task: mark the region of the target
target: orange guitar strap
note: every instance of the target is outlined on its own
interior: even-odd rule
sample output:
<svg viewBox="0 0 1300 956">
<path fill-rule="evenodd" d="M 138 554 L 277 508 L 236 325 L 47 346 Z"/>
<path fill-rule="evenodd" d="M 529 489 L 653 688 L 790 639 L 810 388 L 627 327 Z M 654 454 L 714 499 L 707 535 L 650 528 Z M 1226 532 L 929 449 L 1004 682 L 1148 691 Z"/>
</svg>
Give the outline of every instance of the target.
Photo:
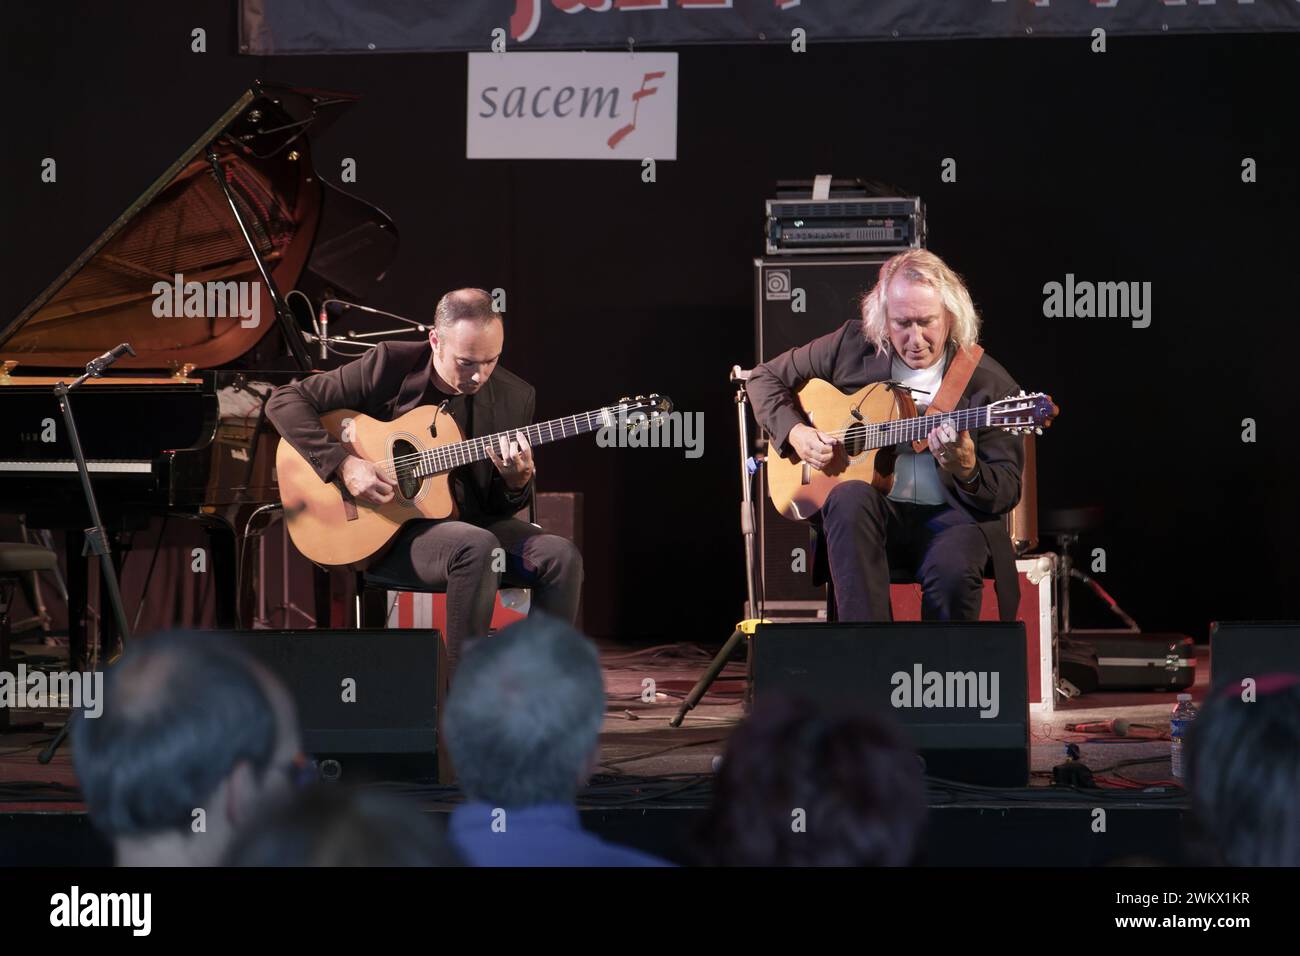
<svg viewBox="0 0 1300 956">
<path fill-rule="evenodd" d="M 984 352 L 983 348 L 977 344 L 970 349 L 958 348 L 954 357 L 945 374 L 938 391 L 925 411 L 926 415 L 952 411 L 964 392 Z M 912 442 L 913 451 L 920 453 L 929 446 L 926 438 Z"/>
</svg>

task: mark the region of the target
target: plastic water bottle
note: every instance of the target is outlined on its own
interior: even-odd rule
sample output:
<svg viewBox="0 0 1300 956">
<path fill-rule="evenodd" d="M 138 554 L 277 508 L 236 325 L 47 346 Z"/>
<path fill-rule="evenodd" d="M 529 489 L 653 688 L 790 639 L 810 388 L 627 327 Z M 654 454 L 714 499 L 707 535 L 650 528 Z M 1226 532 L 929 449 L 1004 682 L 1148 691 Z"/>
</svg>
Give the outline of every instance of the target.
<svg viewBox="0 0 1300 956">
<path fill-rule="evenodd" d="M 1196 709 L 1192 703 L 1192 695 L 1187 693 L 1179 693 L 1171 718 L 1171 757 L 1172 775 L 1176 780 L 1183 781 L 1185 772 L 1184 753 L 1185 740 L 1197 715 Z"/>
</svg>

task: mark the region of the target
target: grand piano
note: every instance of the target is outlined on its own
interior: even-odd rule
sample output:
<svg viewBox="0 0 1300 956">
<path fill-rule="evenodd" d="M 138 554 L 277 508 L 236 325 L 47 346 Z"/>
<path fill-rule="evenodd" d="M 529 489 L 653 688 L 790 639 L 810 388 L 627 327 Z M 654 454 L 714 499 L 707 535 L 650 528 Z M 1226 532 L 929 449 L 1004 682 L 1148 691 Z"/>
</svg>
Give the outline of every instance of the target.
<svg viewBox="0 0 1300 956">
<path fill-rule="evenodd" d="M 106 529 L 118 544 L 159 514 L 199 521 L 211 538 L 210 569 L 215 575 L 217 627 L 247 626 L 250 583 L 245 568 L 245 536 L 278 497 L 273 468 L 276 435 L 262 409 L 272 388 L 309 372 L 313 363 L 307 344 L 315 303 L 335 296 L 356 301 L 382 277 L 396 254 L 397 232 L 386 214 L 324 182 L 313 167 L 310 140 L 357 97 L 346 94 L 256 84 L 241 95 L 101 236 L 16 317 L 0 328 L 0 439 L 0 512 L 24 515 L 28 527 L 60 529 L 67 533 L 70 656 L 73 663 L 85 660 L 86 563 L 78 559 L 90 521 L 53 387 L 82 373 L 87 362 L 124 341 L 137 352 L 71 394 L 79 432 Z M 104 612 L 101 639 L 108 648 L 115 639 L 111 614 Z M 259 321 L 234 309 L 241 288 Z"/>
</svg>

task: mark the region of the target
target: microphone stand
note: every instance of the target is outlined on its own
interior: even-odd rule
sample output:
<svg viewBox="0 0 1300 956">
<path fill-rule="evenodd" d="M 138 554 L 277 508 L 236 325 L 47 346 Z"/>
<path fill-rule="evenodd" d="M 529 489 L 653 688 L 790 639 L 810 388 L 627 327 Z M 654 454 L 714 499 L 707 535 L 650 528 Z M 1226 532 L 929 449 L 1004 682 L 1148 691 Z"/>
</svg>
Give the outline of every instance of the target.
<svg viewBox="0 0 1300 956">
<path fill-rule="evenodd" d="M 82 557 L 93 555 L 98 557 L 102 578 L 107 590 L 117 629 L 124 645 L 130 637 L 130 629 L 124 609 L 111 549 L 90 481 L 89 471 L 80 441 L 70 400 L 70 393 L 89 379 L 100 377 L 106 368 L 125 354 L 136 355 L 130 344 L 124 343 L 87 364 L 85 373 L 69 384 L 60 381 L 54 387 L 76 463 L 92 526 L 85 530 L 85 546 Z M 42 764 L 48 764 L 67 735 L 72 719 L 71 713 L 68 720 L 37 759 Z"/>
<path fill-rule="evenodd" d="M 417 332 L 426 335 L 433 328 L 433 324 L 425 324 L 394 313 L 335 298 L 329 298 L 320 302 L 319 317 L 314 320 L 316 328 L 311 332 L 303 331 L 304 337 L 310 342 L 318 343 L 321 347 L 321 359 L 326 358 L 330 346 L 351 346 L 363 348 L 376 348 L 377 344 L 366 340 L 411 334 Z M 345 306 L 345 311 L 352 309 L 401 321 L 405 326 L 364 333 L 350 331 L 344 336 L 328 335 L 329 322 L 328 307 L 335 304 Z"/>
<path fill-rule="evenodd" d="M 757 580 L 755 546 L 756 523 L 752 489 L 754 476 L 765 463 L 765 455 L 750 455 L 747 412 L 748 404 L 747 385 L 751 372 L 737 365 L 732 368 L 729 379 L 736 390 L 734 400 L 737 412 L 739 444 L 739 471 L 742 493 L 740 505 L 740 522 L 746 561 L 747 602 L 744 611 L 750 616 L 737 623 L 734 630 L 668 723 L 671 728 L 680 728 L 686 715 L 697 706 L 726 666 L 735 649 L 742 641 L 746 641 L 747 667 L 752 667 L 752 645 L 747 639 L 752 638 L 757 625 L 764 622 L 759 615 L 757 596 L 762 592 L 762 583 Z M 747 713 L 750 706 L 751 679 L 746 682 L 743 704 Z"/>
</svg>

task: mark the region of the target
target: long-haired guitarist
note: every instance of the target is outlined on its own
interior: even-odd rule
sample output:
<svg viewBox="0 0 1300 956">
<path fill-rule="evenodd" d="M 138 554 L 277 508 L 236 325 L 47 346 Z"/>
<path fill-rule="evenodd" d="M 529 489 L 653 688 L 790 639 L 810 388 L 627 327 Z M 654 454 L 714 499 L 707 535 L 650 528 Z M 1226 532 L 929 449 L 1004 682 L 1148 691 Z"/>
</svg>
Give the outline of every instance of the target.
<svg viewBox="0 0 1300 956">
<path fill-rule="evenodd" d="M 521 428 L 533 422 L 535 388 L 498 365 L 504 342 L 503 320 L 493 309 L 491 295 L 480 289 L 462 289 L 446 293 L 436 306 L 434 325 L 426 342 L 386 342 L 353 362 L 275 390 L 265 410 L 280 433 L 311 465 L 323 482 L 340 479 L 355 498 L 378 505 L 393 500 L 394 486 L 372 463 L 352 454 L 321 425 L 321 414 L 348 408 L 387 422 L 421 405 L 434 405 L 457 424 L 466 439 L 515 429 L 515 439 L 489 451 L 491 459 L 455 469 L 450 476 L 458 519 L 408 521 L 382 557 L 367 569 L 367 576 L 378 583 L 446 591 L 447 600 L 446 640 L 450 667 L 454 668 L 465 637 L 487 634 L 496 593 L 500 586 L 532 588 L 531 606 L 573 623 L 577 616 L 583 572 L 582 557 L 571 542 L 514 517 L 531 499 L 535 469 L 531 447 Z M 493 557 L 497 548 L 503 551 L 505 571 Z"/>
<path fill-rule="evenodd" d="M 812 521 L 819 527 L 813 581 L 824 584 L 828 562 L 839 620 L 889 621 L 890 567 L 910 572 L 923 589 L 923 617 L 932 620 L 974 620 L 979 618 L 983 573 L 992 561 L 1002 619 L 1013 619 L 1019 599 L 1012 547 L 1001 516 L 1013 509 L 1020 497 L 1023 448 L 1020 437 L 993 428 L 959 432 L 946 422 L 930 430 L 919 453 L 910 445 L 897 446 L 893 486 L 887 494 L 864 480 L 847 480 L 837 485 Z M 923 415 L 960 350 L 975 348 L 981 322 L 962 279 L 936 255 L 926 250 L 909 250 L 883 263 L 876 286 L 861 299 L 862 318 L 755 367 L 747 388 L 756 416 L 782 454 L 794 454 L 814 470 L 829 466 L 843 440 L 830 425 L 810 426 L 793 391 L 818 377 L 850 394 L 872 383 L 892 381 L 906 389 Z M 983 353 L 951 410 L 987 404 L 1019 390 L 1002 366 Z"/>
</svg>

